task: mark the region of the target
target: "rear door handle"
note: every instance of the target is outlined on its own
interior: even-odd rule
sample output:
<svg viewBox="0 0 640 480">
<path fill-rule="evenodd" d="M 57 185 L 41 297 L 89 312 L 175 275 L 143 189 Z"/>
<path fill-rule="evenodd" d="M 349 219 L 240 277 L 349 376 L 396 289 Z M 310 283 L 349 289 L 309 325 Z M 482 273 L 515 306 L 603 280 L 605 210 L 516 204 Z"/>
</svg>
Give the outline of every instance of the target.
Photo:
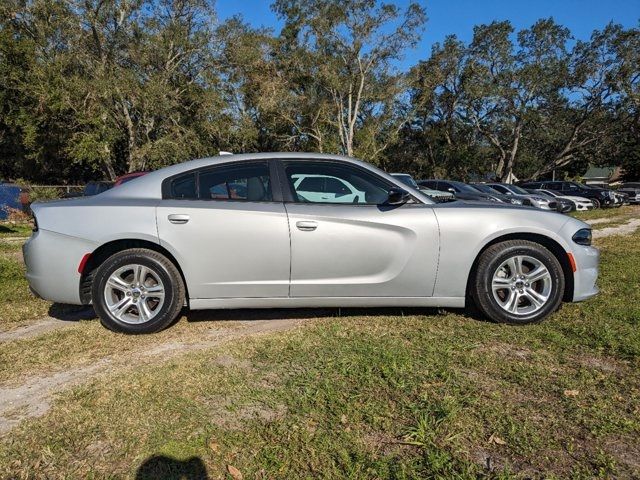
<svg viewBox="0 0 640 480">
<path fill-rule="evenodd" d="M 168 215 L 168 221 L 174 224 L 184 224 L 188 222 L 190 218 L 188 214 L 172 214 Z"/>
<path fill-rule="evenodd" d="M 297 223 L 296 221 L 296 226 L 299 230 L 304 231 L 315 231 L 318 225 L 317 222 L 313 221 L 298 221 Z"/>
</svg>

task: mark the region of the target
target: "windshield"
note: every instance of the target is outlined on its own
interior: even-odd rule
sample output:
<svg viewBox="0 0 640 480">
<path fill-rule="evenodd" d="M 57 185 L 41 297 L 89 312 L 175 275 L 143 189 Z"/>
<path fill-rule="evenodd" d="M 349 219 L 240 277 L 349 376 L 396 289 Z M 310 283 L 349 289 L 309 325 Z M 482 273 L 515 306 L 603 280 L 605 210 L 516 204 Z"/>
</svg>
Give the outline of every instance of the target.
<svg viewBox="0 0 640 480">
<path fill-rule="evenodd" d="M 505 187 L 515 193 L 520 194 L 528 195 L 530 193 L 529 192 L 522 188 L 515 185 L 505 185 Z"/>
<path fill-rule="evenodd" d="M 391 175 L 399 179 L 404 184 L 416 189 L 418 188 L 418 184 L 416 182 L 410 175 L 406 174 L 393 174 Z"/>
<path fill-rule="evenodd" d="M 453 186 L 461 192 L 473 193 L 477 193 L 477 190 L 471 186 L 462 182 L 450 182 Z"/>
<path fill-rule="evenodd" d="M 490 194 L 495 195 L 502 195 L 497 191 L 490 187 L 490 186 L 482 184 L 475 184 L 471 186 L 477 190 L 481 192 Z"/>
</svg>

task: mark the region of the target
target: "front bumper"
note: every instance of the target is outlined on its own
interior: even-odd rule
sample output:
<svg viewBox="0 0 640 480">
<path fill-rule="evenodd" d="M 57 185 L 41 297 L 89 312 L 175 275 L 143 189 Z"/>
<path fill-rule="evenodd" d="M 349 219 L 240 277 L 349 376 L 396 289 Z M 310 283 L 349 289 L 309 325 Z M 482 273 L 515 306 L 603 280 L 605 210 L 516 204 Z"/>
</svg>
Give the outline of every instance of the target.
<svg viewBox="0 0 640 480">
<path fill-rule="evenodd" d="M 598 294 L 599 290 L 596 284 L 599 271 L 599 263 L 600 253 L 597 248 L 590 246 L 581 246 L 576 244 L 571 252 L 575 260 L 576 270 L 574 273 L 574 284 L 573 301 L 578 302 L 588 299 Z"/>
<path fill-rule="evenodd" d="M 70 304 L 82 304 L 79 291 L 79 284 L 81 276 L 77 269 L 80 261 L 85 254 L 94 251 L 97 245 L 91 242 L 78 238 L 40 229 L 32 235 L 23 247 L 23 255 L 26 267 L 26 277 L 31 290 L 39 297 L 54 302 Z"/>
</svg>

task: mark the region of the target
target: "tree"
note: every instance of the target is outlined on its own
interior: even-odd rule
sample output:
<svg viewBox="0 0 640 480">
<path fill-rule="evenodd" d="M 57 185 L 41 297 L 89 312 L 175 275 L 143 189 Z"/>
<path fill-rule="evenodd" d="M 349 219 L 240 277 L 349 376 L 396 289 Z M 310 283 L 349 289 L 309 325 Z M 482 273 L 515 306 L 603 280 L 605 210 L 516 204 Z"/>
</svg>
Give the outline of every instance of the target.
<svg viewBox="0 0 640 480">
<path fill-rule="evenodd" d="M 313 75 L 305 78 L 304 92 L 314 92 L 308 98 L 316 102 L 321 97 L 331 102 L 320 101 L 321 110 L 316 111 L 318 122 L 321 115 L 328 115 L 327 122 L 338 136 L 341 151 L 350 156 L 359 154 L 373 160 L 388 146 L 405 120 L 397 117 L 397 107 L 403 92 L 403 76 L 393 71 L 392 63 L 400 59 L 406 49 L 415 46 L 426 18 L 423 8 L 412 1 L 403 14 L 394 4 L 379 4 L 374 0 L 276 0 L 272 7 L 285 22 L 282 35 L 285 42 L 285 52 L 292 52 L 299 58 L 306 57 L 306 69 Z"/>
</svg>

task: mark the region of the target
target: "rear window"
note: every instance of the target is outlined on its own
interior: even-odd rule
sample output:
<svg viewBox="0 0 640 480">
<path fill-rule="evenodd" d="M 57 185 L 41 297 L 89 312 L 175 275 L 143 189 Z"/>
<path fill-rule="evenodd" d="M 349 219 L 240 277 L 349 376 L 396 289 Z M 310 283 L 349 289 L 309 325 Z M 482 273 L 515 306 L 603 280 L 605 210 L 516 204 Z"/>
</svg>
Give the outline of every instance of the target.
<svg viewBox="0 0 640 480">
<path fill-rule="evenodd" d="M 197 199 L 196 177 L 196 173 L 189 173 L 184 175 L 177 177 L 171 181 L 170 197 L 176 199 Z"/>
</svg>

